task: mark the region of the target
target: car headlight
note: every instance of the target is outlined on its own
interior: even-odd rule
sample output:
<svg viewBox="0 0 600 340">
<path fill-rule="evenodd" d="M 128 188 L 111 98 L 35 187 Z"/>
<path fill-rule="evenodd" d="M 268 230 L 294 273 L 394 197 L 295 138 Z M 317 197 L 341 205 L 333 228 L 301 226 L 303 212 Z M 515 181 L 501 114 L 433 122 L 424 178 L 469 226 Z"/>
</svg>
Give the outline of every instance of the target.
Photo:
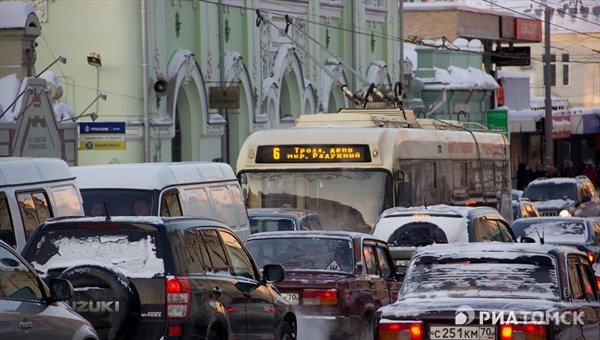
<svg viewBox="0 0 600 340">
<path fill-rule="evenodd" d="M 571 217 L 571 213 L 567 210 L 562 210 L 561 212 L 560 210 L 559 216 L 562 217 Z"/>
</svg>

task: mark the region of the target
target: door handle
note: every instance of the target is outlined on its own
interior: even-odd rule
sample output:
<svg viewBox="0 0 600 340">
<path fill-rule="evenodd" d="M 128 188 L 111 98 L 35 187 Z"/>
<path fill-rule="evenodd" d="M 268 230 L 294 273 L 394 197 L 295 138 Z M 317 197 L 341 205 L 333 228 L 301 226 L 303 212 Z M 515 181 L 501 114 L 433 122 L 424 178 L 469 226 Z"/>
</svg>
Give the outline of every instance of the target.
<svg viewBox="0 0 600 340">
<path fill-rule="evenodd" d="M 212 293 L 217 297 L 220 297 L 222 295 L 222 291 L 219 287 L 215 287 L 212 289 Z"/>
<path fill-rule="evenodd" d="M 21 329 L 28 330 L 32 327 L 32 323 L 26 318 L 25 318 L 20 321 L 19 325 Z"/>
</svg>

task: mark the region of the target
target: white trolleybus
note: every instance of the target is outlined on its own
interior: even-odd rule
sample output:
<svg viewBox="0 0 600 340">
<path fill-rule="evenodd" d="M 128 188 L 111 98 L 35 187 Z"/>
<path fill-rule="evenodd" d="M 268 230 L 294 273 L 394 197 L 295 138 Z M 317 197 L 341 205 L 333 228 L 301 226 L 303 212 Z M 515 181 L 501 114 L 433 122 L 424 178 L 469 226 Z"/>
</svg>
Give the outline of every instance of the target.
<svg viewBox="0 0 600 340">
<path fill-rule="evenodd" d="M 467 205 L 488 205 L 496 208 L 509 218 L 511 214 L 511 197 L 509 155 L 509 142 L 502 133 L 486 132 L 484 127 L 473 123 L 414 118 L 412 111 L 396 109 L 368 109 L 343 109 L 334 114 L 304 115 L 298 118 L 294 128 L 257 131 L 246 140 L 240 152 L 236 170 L 248 208 L 279 207 L 291 207 L 318 211 L 325 229 L 370 232 L 373 224 L 383 210 L 396 206 L 404 207 L 436 204 Z M 468 128 L 469 123 L 480 128 Z"/>
</svg>

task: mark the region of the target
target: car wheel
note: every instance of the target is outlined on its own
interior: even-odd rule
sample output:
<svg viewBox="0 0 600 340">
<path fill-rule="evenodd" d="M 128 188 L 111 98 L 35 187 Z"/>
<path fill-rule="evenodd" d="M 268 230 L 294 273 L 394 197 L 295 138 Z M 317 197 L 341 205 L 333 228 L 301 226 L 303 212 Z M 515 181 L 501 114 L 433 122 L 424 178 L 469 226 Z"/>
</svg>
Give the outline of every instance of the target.
<svg viewBox="0 0 600 340">
<path fill-rule="evenodd" d="M 220 340 L 219 334 L 213 330 L 210 330 L 209 334 L 208 335 L 207 340 Z"/>
<path fill-rule="evenodd" d="M 280 333 L 280 340 L 291 340 L 295 339 L 295 336 L 294 331 L 290 323 L 286 322 L 283 322 Z"/>
<path fill-rule="evenodd" d="M 356 336 L 356 340 L 368 340 L 375 339 L 375 320 L 373 316 L 365 315 L 362 320 L 361 325 L 359 332 Z"/>
<path fill-rule="evenodd" d="M 129 280 L 123 275 L 104 267 L 93 265 L 82 265 L 69 268 L 62 273 L 60 277 L 69 280 L 72 284 L 74 289 L 73 294 L 69 301 L 69 305 L 78 313 L 90 322 L 95 329 L 101 339 L 127 339 L 127 330 L 135 330 L 135 317 L 139 317 L 139 300 L 135 291 Z"/>
</svg>

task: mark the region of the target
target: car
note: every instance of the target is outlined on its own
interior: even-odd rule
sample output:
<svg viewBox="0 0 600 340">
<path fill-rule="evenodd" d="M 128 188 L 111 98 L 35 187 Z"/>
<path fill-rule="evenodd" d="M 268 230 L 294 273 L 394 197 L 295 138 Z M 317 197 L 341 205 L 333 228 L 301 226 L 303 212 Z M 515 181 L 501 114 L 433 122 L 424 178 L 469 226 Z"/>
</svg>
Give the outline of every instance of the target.
<svg viewBox="0 0 600 340">
<path fill-rule="evenodd" d="M 536 207 L 542 216 L 562 216 L 567 217 L 571 216 L 586 217 L 600 216 L 600 199 L 593 183 L 585 176 L 584 175 L 573 177 L 538 178 L 530 182 L 524 191 L 522 197 L 529 199 Z"/>
<path fill-rule="evenodd" d="M 537 217 L 541 216 L 539 212 L 533 203 L 526 198 L 522 198 L 520 199 L 512 201 L 513 207 L 513 221 L 514 221 L 520 218 Z"/>
<path fill-rule="evenodd" d="M 397 301 L 393 304 L 380 308 L 378 312 L 378 328 L 379 340 L 402 339 L 507 339 L 597 339 L 600 332 L 600 306 L 598 290 L 593 282 L 593 273 L 586 254 L 570 247 L 535 243 L 489 243 L 436 244 L 417 250 L 413 256 Z"/>
<path fill-rule="evenodd" d="M 322 230 L 323 228 L 319 220 L 318 213 L 315 211 L 302 209 L 282 208 L 251 208 L 247 210 L 250 223 L 251 233 L 268 231 L 311 230 Z"/>
<path fill-rule="evenodd" d="M 521 199 L 523 192 L 523 190 L 512 189 L 512 201 Z"/>
<path fill-rule="evenodd" d="M 44 283 L 33 268 L 7 243 L 0 240 L 0 339 L 29 339 L 33 340 L 48 339 L 50 335 L 53 340 L 98 340 L 97 334 L 91 324 L 62 301 L 67 300 L 73 293 L 73 288 L 70 282 L 65 279 L 57 278 L 49 281 L 49 286 Z"/>
<path fill-rule="evenodd" d="M 378 218 L 371 232 L 374 236 L 386 240 L 389 246 L 398 272 L 403 274 L 414 251 L 420 247 L 435 243 L 480 242 L 488 241 L 515 242 L 516 238 L 512 232 L 509 224 L 496 209 L 487 206 L 473 207 L 442 205 L 403 208 L 398 207 L 385 210 Z"/>
<path fill-rule="evenodd" d="M 69 303 L 73 309 L 91 322 L 101 339 L 181 339 L 198 338 L 216 340 L 249 337 L 292 340 L 296 333 L 296 317 L 291 306 L 278 292 L 272 284 L 283 279 L 285 272 L 282 266 L 276 264 L 263 267 L 262 273 L 238 237 L 226 224 L 213 219 L 192 217 L 123 216 L 119 217 L 91 217 L 50 219 L 38 227 L 23 250 L 23 257 L 47 279 L 53 277 L 65 278 L 72 282 L 75 292 Z"/>
<path fill-rule="evenodd" d="M 356 338 L 362 340 L 374 337 L 375 313 L 378 308 L 394 301 L 402 282 L 394 269 L 390 252 L 385 242 L 368 234 L 345 231 L 289 231 L 287 232 L 266 232 L 253 234 L 245 240 L 246 246 L 260 265 L 272 263 L 280 264 L 286 268 L 286 279 L 275 284 L 285 298 L 294 305 L 294 309 L 299 316 L 298 326 L 301 331 L 298 335 L 305 339 L 326 337 L 340 339 Z"/>
<path fill-rule="evenodd" d="M 558 244 L 562 245 L 573 246 L 586 253 L 591 264 L 595 267 L 600 267 L 600 218 L 554 217 L 540 217 L 536 218 L 519 219 L 514 221 L 511 228 L 517 238 L 521 238 L 526 237 L 538 242 L 542 238 L 544 243 Z M 600 275 L 596 275 L 597 284 L 600 290 Z"/>
</svg>

